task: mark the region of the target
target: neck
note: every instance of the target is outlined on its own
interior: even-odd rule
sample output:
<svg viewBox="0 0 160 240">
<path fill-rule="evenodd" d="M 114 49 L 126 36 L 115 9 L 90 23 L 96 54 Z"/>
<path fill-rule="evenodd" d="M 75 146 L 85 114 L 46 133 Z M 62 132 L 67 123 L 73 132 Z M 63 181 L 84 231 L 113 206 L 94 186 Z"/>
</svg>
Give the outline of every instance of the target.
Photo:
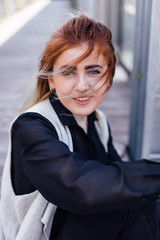
<svg viewBox="0 0 160 240">
<path fill-rule="evenodd" d="M 74 115 L 74 117 L 80 127 L 84 129 L 83 130 L 87 133 L 88 124 L 87 120 L 87 116 L 82 116 Z"/>
</svg>

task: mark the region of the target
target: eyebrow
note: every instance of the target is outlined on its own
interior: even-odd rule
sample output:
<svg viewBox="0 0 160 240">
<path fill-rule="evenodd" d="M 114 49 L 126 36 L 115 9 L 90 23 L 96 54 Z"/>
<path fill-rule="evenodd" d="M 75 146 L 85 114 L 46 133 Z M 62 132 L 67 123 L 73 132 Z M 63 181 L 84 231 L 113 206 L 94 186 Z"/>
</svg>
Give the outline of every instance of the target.
<svg viewBox="0 0 160 240">
<path fill-rule="evenodd" d="M 95 64 L 93 65 L 89 65 L 85 67 L 86 70 L 96 68 L 96 67 L 103 68 L 101 65 Z"/>
<path fill-rule="evenodd" d="M 103 67 L 102 66 L 97 64 L 92 64 L 94 65 L 89 65 L 85 67 L 85 70 L 92 69 L 97 67 L 103 69 Z M 71 67 L 73 66 L 66 65 L 62 65 L 59 69 L 68 68 L 72 68 L 76 70 L 77 67 L 75 66 Z"/>
<path fill-rule="evenodd" d="M 59 69 L 67 68 L 71 66 L 68 65 L 62 65 Z"/>
</svg>

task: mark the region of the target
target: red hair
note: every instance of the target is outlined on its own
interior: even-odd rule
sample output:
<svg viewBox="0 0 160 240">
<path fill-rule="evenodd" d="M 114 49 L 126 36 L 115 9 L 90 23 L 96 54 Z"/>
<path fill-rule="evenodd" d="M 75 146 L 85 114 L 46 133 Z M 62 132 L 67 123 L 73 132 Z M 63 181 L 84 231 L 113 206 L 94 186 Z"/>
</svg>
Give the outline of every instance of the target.
<svg viewBox="0 0 160 240">
<path fill-rule="evenodd" d="M 34 98 L 32 105 L 44 99 L 49 96 L 50 92 L 48 81 L 48 76 L 53 74 L 53 67 L 54 63 L 57 59 L 62 53 L 64 51 L 71 48 L 79 46 L 80 44 L 87 43 L 88 47 L 87 51 L 80 57 L 74 61 L 74 65 L 78 63 L 91 54 L 95 46 L 98 47 L 98 54 L 102 54 L 106 59 L 106 64 L 108 65 L 107 80 L 108 85 L 111 86 L 112 84 L 113 77 L 115 73 L 115 69 L 116 59 L 112 42 L 112 35 L 110 29 L 103 24 L 94 20 L 94 19 L 88 17 L 84 14 L 79 15 L 81 16 L 73 17 L 67 21 L 53 33 L 49 42 L 47 43 L 43 53 L 41 56 L 39 68 L 39 73 L 37 79 L 37 83 L 36 90 Z"/>
</svg>

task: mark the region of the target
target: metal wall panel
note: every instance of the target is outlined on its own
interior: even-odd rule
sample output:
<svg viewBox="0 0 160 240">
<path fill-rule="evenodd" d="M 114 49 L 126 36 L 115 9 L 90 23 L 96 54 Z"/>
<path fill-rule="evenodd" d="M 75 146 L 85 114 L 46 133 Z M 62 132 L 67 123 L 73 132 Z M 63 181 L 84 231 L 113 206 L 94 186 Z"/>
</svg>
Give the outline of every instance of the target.
<svg viewBox="0 0 160 240">
<path fill-rule="evenodd" d="M 153 0 L 151 26 L 150 47 L 149 52 L 148 73 L 147 77 L 148 81 L 147 80 L 146 95 L 145 120 L 144 123 L 144 132 L 142 150 L 142 157 L 148 158 L 154 160 L 160 160 L 160 66 L 160 11 L 160 1 L 156 0 Z"/>
<path fill-rule="evenodd" d="M 150 0 L 144 0 L 142 1 L 137 1 L 137 20 L 135 37 L 134 60 L 134 68 L 132 76 L 132 80 L 131 89 L 132 93 L 131 104 L 130 136 L 130 141 L 129 146 L 130 154 L 133 160 L 136 160 L 142 158 L 146 158 L 154 160 L 160 160 L 160 110 L 159 106 L 160 92 L 160 78 L 159 76 L 160 56 L 160 1 L 158 0 L 148 1 Z"/>
</svg>

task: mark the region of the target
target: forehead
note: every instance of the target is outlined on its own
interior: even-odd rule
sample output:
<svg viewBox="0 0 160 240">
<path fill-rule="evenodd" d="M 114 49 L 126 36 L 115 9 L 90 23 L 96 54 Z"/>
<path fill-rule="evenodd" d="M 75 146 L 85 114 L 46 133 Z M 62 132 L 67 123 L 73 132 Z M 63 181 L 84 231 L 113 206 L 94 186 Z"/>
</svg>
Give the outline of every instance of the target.
<svg viewBox="0 0 160 240">
<path fill-rule="evenodd" d="M 57 59 L 54 64 L 54 67 L 61 67 L 63 65 L 70 65 L 74 64 L 74 60 L 75 61 L 80 57 L 87 51 L 88 47 L 85 43 L 84 45 L 80 45 L 80 46 L 68 49 L 63 52 L 62 53 Z M 101 53 L 100 55 L 97 47 L 94 47 L 94 48 L 91 54 L 80 62 L 78 65 L 93 64 L 97 64 L 104 65 L 106 61 L 104 56 Z"/>
</svg>

